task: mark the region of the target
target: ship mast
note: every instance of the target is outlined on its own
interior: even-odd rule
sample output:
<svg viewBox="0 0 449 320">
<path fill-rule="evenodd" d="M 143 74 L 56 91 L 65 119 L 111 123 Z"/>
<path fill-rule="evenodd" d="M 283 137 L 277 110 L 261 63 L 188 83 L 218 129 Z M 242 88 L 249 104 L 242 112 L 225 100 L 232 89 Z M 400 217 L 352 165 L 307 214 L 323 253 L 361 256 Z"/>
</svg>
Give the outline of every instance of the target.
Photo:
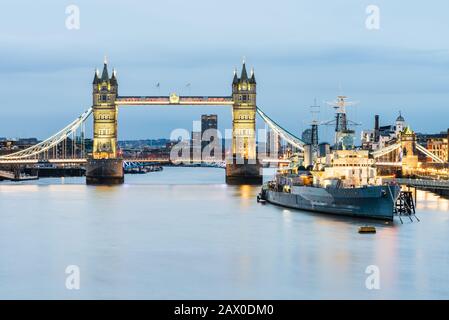
<svg viewBox="0 0 449 320">
<path fill-rule="evenodd" d="M 316 99 L 314 99 L 314 105 L 310 106 L 310 112 L 312 116 L 311 127 L 311 143 L 313 162 L 318 156 L 318 142 L 319 144 L 318 135 L 318 128 L 319 122 L 317 118 L 318 118 L 318 114 L 320 113 L 320 106 L 316 104 Z"/>
<path fill-rule="evenodd" d="M 359 102 L 353 101 L 347 101 L 348 97 L 343 95 L 339 95 L 335 101 L 325 102 L 331 106 L 335 109 L 335 119 L 324 123 L 324 124 L 329 125 L 335 125 L 335 149 L 342 149 L 351 148 L 350 144 L 353 144 L 353 139 L 354 131 L 348 129 L 349 125 L 357 125 L 359 124 L 347 119 L 346 107 L 355 105 Z M 352 138 L 352 142 L 350 141 Z"/>
</svg>

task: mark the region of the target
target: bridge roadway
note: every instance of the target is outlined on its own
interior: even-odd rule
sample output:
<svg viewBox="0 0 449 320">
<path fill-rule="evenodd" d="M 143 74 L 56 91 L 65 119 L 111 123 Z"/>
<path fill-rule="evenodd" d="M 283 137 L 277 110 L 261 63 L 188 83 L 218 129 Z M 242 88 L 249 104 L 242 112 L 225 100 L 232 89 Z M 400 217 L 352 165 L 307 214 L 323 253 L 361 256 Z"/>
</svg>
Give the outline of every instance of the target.
<svg viewBox="0 0 449 320">
<path fill-rule="evenodd" d="M 115 101 L 116 105 L 126 106 L 145 105 L 190 105 L 188 106 L 197 105 L 220 106 L 232 105 L 234 104 L 233 97 L 221 96 L 178 96 L 175 94 L 168 96 L 121 96 L 117 97 Z"/>
<path fill-rule="evenodd" d="M 83 164 L 87 163 L 87 159 L 77 158 L 71 159 L 51 159 L 42 161 L 38 159 L 26 159 L 10 160 L 0 159 L 0 165 L 17 165 L 40 164 L 44 165 L 47 164 Z M 213 163 L 222 162 L 213 159 L 209 160 L 191 160 L 189 159 L 185 160 L 181 160 L 171 161 L 170 159 L 166 158 L 149 159 L 145 158 L 137 158 L 135 159 L 123 159 L 124 162 L 129 162 L 152 163 L 179 163 L 188 161 L 194 163 Z"/>
<path fill-rule="evenodd" d="M 48 164 L 83 164 L 87 162 L 87 160 L 85 159 L 79 159 L 73 158 L 75 159 L 51 159 L 43 161 L 38 159 L 10 159 L 12 160 L 2 159 L 0 161 L 0 165 L 18 165 L 37 164 L 43 164 L 41 165 Z"/>
<path fill-rule="evenodd" d="M 73 159 L 49 159 L 44 161 L 36 159 L 0 159 L 0 164 L 36 164 L 38 163 L 43 164 L 47 163 L 56 164 L 82 164 L 87 162 L 87 159 L 81 159 L 75 158 Z M 173 162 L 166 158 L 156 159 L 137 158 L 139 159 L 123 159 L 123 161 L 130 162 L 161 162 L 166 163 Z M 403 163 L 399 162 L 376 162 L 376 165 L 381 166 L 388 166 L 401 167 Z M 289 163 L 290 161 L 286 159 L 263 159 L 263 162 L 276 162 Z M 190 160 L 190 159 L 186 161 L 198 162 L 202 162 L 206 163 L 217 162 L 217 160 Z M 182 160 L 174 162 L 183 162 Z"/>
</svg>

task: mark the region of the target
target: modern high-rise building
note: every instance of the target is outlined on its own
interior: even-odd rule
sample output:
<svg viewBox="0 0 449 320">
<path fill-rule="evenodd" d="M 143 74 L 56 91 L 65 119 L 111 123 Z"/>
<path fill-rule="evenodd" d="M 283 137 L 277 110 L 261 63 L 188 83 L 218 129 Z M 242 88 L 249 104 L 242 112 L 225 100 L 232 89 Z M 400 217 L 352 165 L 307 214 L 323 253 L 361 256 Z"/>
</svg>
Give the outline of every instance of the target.
<svg viewBox="0 0 449 320">
<path fill-rule="evenodd" d="M 196 131 L 192 131 L 191 136 L 192 134 L 191 147 L 191 159 L 193 162 L 200 161 L 201 159 L 201 136 L 201 132 Z"/>
<path fill-rule="evenodd" d="M 201 116 L 201 129 L 202 135 L 206 130 L 211 129 L 217 129 L 218 120 L 218 116 L 214 114 L 212 114 L 208 115 L 206 114 Z"/>
<path fill-rule="evenodd" d="M 268 129 L 267 131 L 266 146 L 266 153 L 268 157 L 274 158 L 278 158 L 280 153 L 281 153 L 281 140 L 278 134 L 272 130 Z"/>
<path fill-rule="evenodd" d="M 206 114 L 201 116 L 201 137 L 202 141 L 201 144 L 201 151 L 203 152 L 205 147 L 214 141 L 219 143 L 218 138 L 218 116 L 214 114 L 213 114 L 208 115 Z M 209 156 L 213 157 L 215 156 L 214 149 L 213 151 L 212 149 L 211 154 L 206 155 Z"/>
<path fill-rule="evenodd" d="M 301 137 L 303 141 L 307 144 L 312 144 L 312 129 L 310 128 L 303 130 Z"/>
</svg>

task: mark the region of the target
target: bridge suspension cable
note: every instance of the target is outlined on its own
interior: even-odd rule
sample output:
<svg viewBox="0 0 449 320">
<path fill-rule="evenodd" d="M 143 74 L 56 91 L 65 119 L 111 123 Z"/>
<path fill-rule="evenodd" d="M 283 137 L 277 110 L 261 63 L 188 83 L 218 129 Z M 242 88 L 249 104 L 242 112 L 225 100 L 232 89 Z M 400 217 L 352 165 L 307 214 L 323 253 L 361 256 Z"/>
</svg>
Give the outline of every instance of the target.
<svg viewBox="0 0 449 320">
<path fill-rule="evenodd" d="M 441 163 L 445 163 L 445 161 L 441 159 L 437 156 L 419 144 L 416 144 L 416 149 L 429 157 L 436 162 Z"/>
<path fill-rule="evenodd" d="M 26 149 L 17 152 L 2 156 L 0 156 L 0 160 L 15 160 L 26 159 L 39 156 L 39 155 L 44 154 L 51 149 L 56 148 L 58 144 L 64 141 L 68 138 L 75 135 L 77 129 L 81 127 L 83 130 L 83 125 L 86 120 L 92 113 L 93 108 L 90 108 L 87 110 L 75 120 L 58 132 L 47 139 L 41 142 Z M 68 146 L 64 146 L 66 150 Z"/>
<path fill-rule="evenodd" d="M 375 158 L 379 158 L 400 148 L 401 148 L 401 143 L 399 142 L 394 144 L 377 150 L 373 152 L 372 153 L 373 157 Z"/>
<path fill-rule="evenodd" d="M 273 131 L 277 133 L 281 138 L 285 140 L 292 145 L 302 151 L 304 151 L 304 146 L 306 143 L 302 140 L 283 128 L 266 115 L 258 106 L 257 108 L 257 112 Z"/>
<path fill-rule="evenodd" d="M 396 150 L 401 148 L 401 142 L 398 142 L 394 144 L 377 150 L 373 152 L 372 153 L 373 157 L 376 159 L 381 157 Z M 420 152 L 429 157 L 433 160 L 438 163 L 445 163 L 445 161 L 422 146 L 420 144 L 416 143 L 416 149 Z"/>
</svg>

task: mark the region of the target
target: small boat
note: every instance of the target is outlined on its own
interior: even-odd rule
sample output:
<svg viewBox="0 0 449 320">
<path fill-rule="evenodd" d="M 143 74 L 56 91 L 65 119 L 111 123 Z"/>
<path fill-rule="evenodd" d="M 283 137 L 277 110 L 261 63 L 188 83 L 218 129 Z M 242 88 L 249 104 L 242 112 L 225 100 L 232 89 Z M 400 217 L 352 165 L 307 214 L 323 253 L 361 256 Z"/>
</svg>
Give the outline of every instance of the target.
<svg viewBox="0 0 449 320">
<path fill-rule="evenodd" d="M 36 175 L 29 175 L 24 173 L 20 173 L 7 171 L 0 170 L 0 180 L 4 180 L 19 181 L 37 180 L 40 178 Z"/>
<path fill-rule="evenodd" d="M 373 226 L 360 226 L 358 232 L 361 233 L 376 233 L 376 228 Z"/>
</svg>

